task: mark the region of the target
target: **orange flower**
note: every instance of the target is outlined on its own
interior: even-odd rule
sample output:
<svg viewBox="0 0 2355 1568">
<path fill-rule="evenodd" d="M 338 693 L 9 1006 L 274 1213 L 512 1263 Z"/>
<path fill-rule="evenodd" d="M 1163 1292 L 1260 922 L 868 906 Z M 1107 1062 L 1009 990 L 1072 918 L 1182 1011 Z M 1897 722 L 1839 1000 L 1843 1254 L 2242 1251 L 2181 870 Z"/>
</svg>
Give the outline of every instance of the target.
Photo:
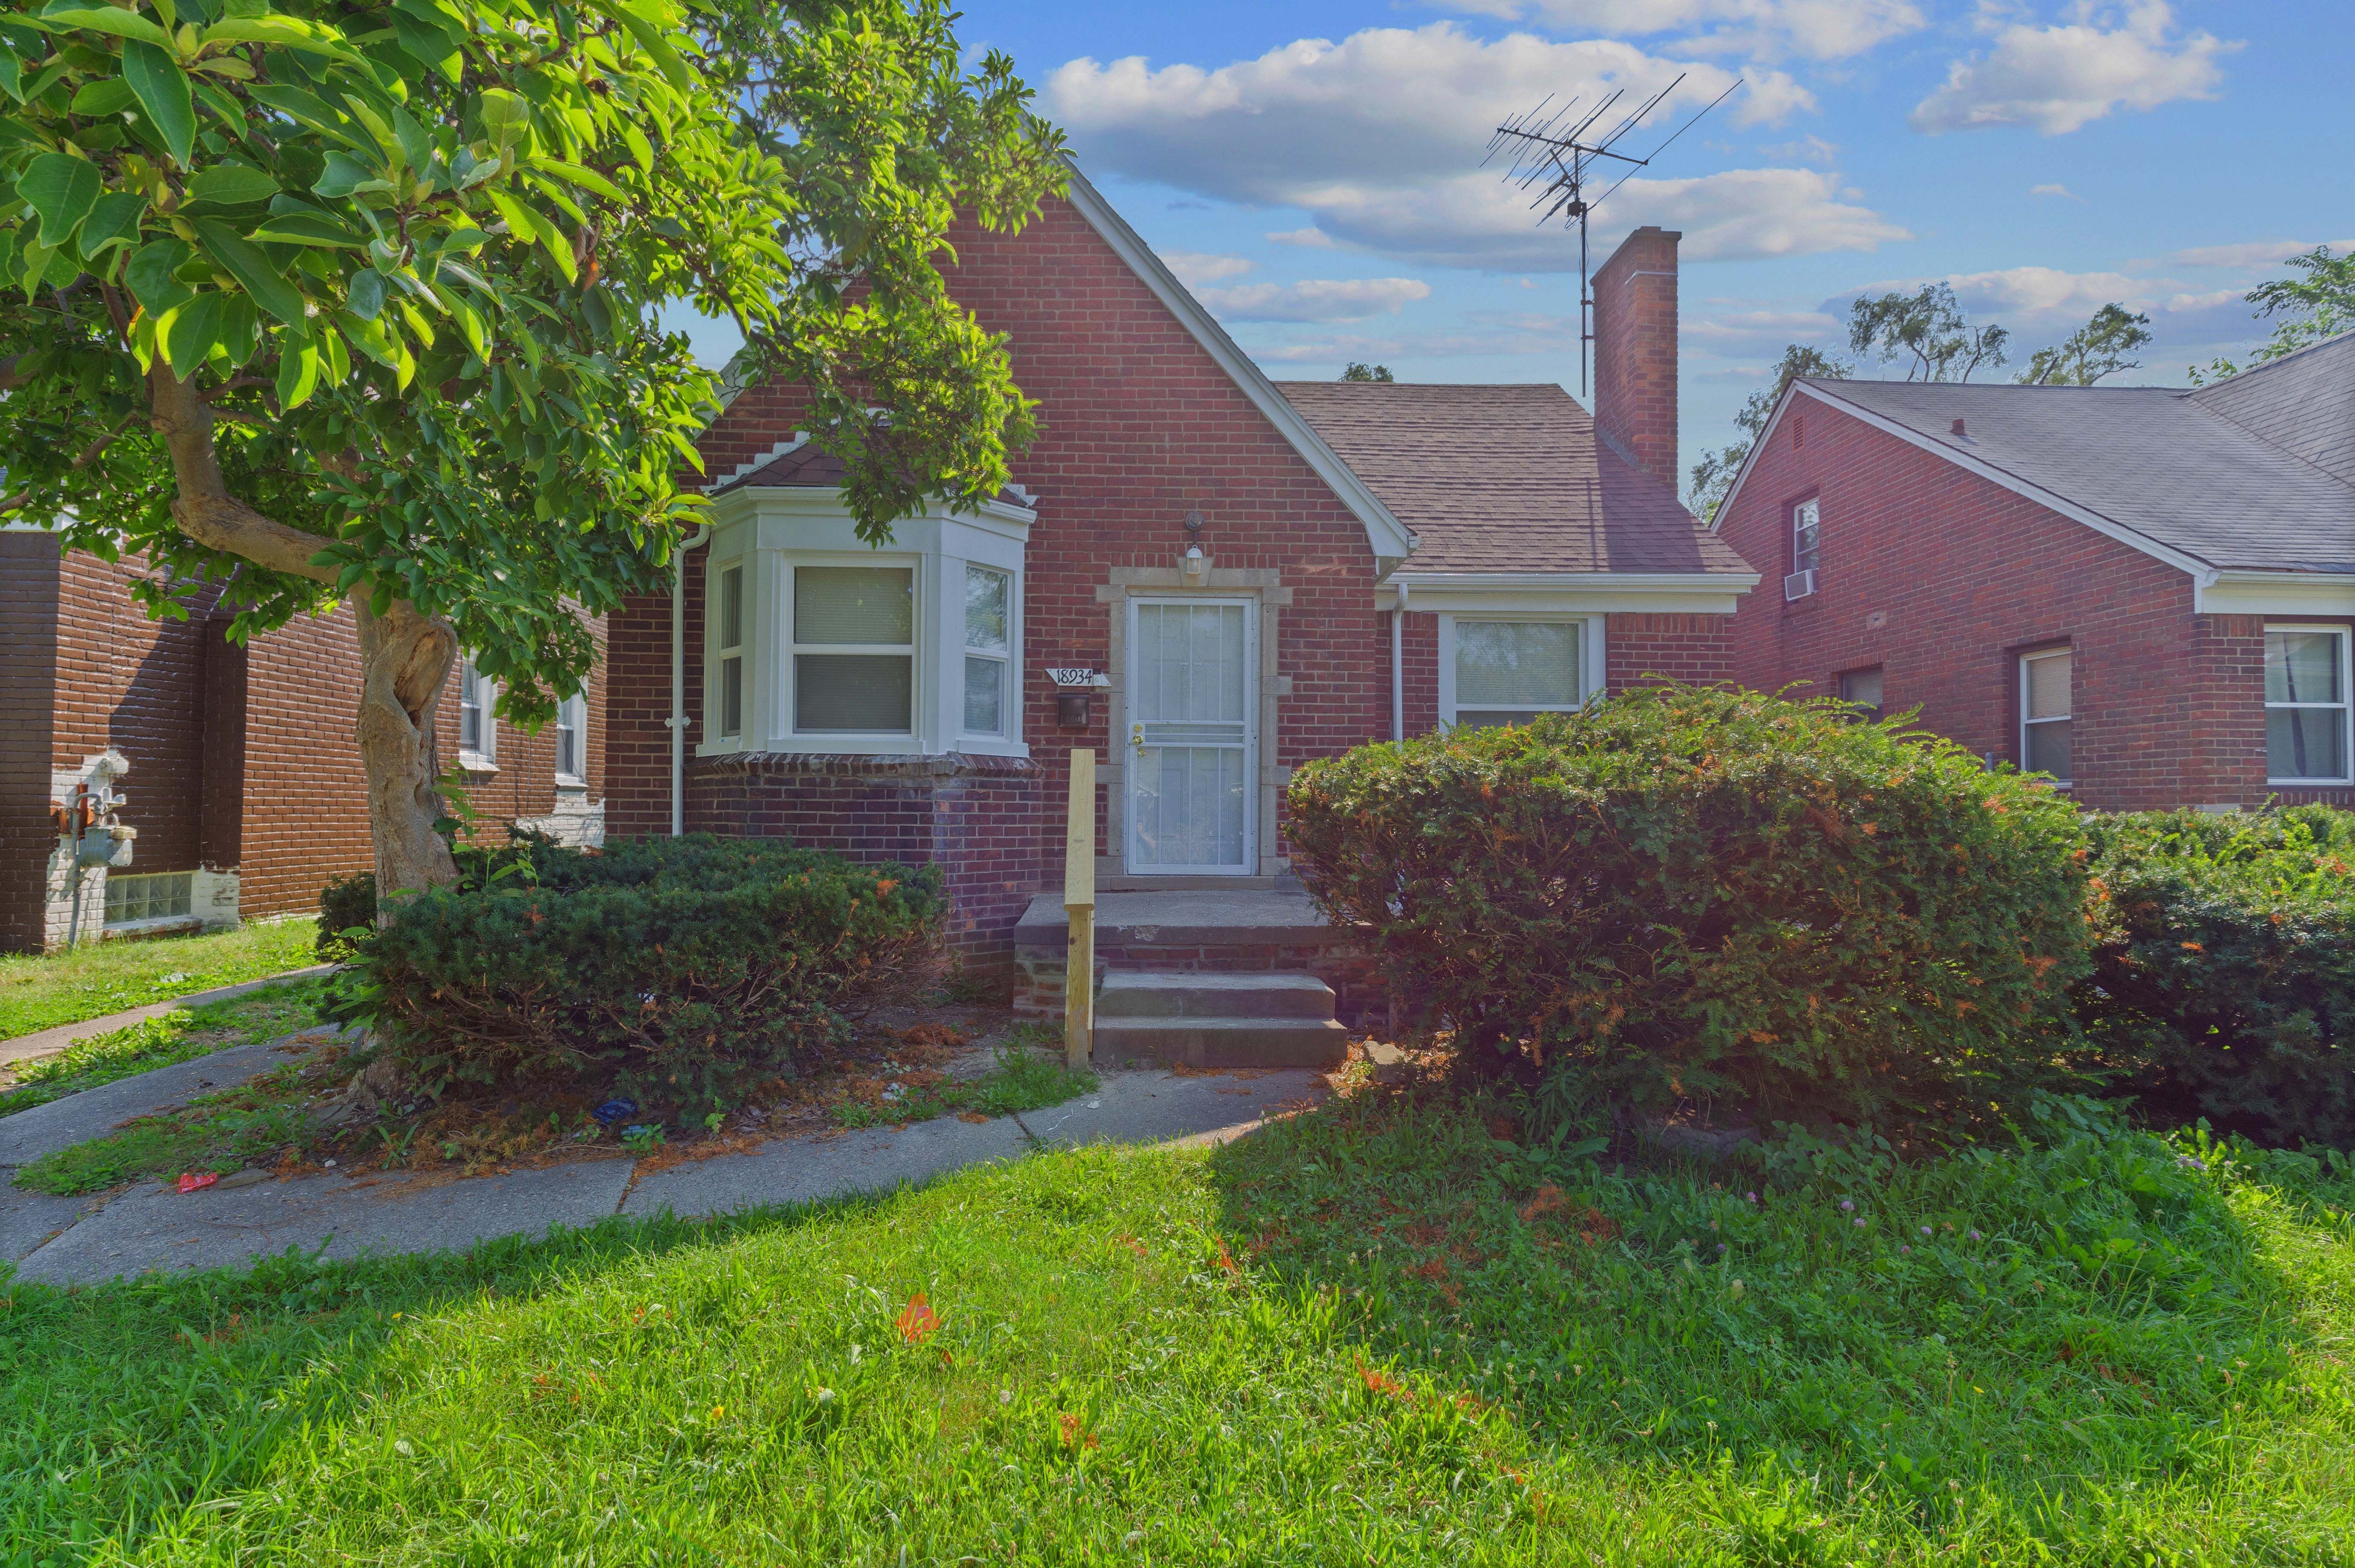
<svg viewBox="0 0 2355 1568">
<path fill-rule="evenodd" d="M 924 1295 L 920 1292 L 913 1295 L 896 1320 L 896 1325 L 905 1342 L 911 1345 L 920 1344 L 941 1327 L 940 1320 L 930 1307 Z"/>
</svg>

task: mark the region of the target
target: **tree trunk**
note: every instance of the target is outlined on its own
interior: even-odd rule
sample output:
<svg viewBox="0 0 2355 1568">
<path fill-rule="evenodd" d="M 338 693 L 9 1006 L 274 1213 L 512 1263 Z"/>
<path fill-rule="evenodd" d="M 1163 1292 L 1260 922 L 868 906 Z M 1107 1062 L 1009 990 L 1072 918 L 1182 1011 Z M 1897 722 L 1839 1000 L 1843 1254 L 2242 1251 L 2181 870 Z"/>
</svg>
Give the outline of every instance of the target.
<svg viewBox="0 0 2355 1568">
<path fill-rule="evenodd" d="M 447 623 L 422 615 L 407 601 L 396 601 L 385 615 L 375 615 L 365 598 L 354 600 L 361 658 L 362 690 L 356 731 L 368 778 L 369 816 L 380 904 L 399 893 L 455 883 L 459 874 L 447 843 L 433 827 L 446 811 L 437 786 L 441 773 L 436 729 L 436 709 L 456 656 L 456 636 Z"/>
</svg>

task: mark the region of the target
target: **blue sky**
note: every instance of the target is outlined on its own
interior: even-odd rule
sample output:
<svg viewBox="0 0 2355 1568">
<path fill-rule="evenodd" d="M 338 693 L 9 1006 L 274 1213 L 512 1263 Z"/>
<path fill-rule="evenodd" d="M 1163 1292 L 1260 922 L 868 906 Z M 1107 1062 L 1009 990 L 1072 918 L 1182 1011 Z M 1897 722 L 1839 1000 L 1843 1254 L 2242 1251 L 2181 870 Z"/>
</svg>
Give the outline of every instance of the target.
<svg viewBox="0 0 2355 1568">
<path fill-rule="evenodd" d="M 2355 240 L 2355 118 L 2345 112 L 2355 50 L 2355 8 L 2338 4 L 2083 3 L 1926 0 L 1455 0 L 1451 3 L 1093 5 L 973 0 L 959 28 L 967 46 L 1010 52 L 1092 179 L 1273 376 L 1330 378 L 1349 359 L 1380 360 L 1406 380 L 1577 382 L 1575 236 L 1534 229 L 1518 197 L 1479 162 L 1491 126 L 1545 96 L 1630 89 L 1630 101 L 1687 73 L 1658 121 L 1623 144 L 1646 150 L 1738 76 L 1747 84 L 1594 214 L 1597 260 L 1627 229 L 1648 221 L 1683 229 L 1684 453 L 1727 439 L 1731 415 L 1789 341 L 1842 347 L 1845 303 L 1860 291 L 1949 278 L 1974 317 L 2014 329 L 2014 365 L 2115 299 L 2150 313 L 2158 339 L 2127 380 L 2180 385 L 2187 367 L 2264 336 L 2240 296 L 2296 249 Z"/>
</svg>

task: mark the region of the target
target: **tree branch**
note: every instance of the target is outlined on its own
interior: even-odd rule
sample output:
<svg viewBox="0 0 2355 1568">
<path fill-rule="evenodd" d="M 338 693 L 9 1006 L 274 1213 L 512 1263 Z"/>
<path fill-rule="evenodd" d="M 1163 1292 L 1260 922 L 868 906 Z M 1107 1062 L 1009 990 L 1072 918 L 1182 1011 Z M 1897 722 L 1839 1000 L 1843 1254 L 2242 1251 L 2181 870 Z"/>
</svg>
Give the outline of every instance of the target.
<svg viewBox="0 0 2355 1568">
<path fill-rule="evenodd" d="M 171 458 L 177 493 L 170 509 L 182 533 L 208 548 L 241 557 L 266 569 L 327 583 L 336 581 L 336 571 L 312 564 L 312 558 L 331 541 L 268 517 L 229 493 L 221 475 L 213 439 L 214 411 L 200 398 L 192 380 L 180 380 L 159 354 L 149 374 L 153 421 Z"/>
</svg>

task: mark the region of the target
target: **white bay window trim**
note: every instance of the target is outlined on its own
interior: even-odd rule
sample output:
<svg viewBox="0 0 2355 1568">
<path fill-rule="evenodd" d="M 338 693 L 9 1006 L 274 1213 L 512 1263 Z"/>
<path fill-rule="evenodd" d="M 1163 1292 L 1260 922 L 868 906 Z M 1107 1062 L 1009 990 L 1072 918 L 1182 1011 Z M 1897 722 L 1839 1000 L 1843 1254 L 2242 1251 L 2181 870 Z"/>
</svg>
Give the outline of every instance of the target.
<svg viewBox="0 0 2355 1568">
<path fill-rule="evenodd" d="M 1520 713 L 1574 711 L 1604 687 L 1605 678 L 1604 615 L 1499 609 L 1496 611 L 1441 613 L 1438 616 L 1438 707 L 1442 726 L 1455 728 L 1461 713 L 1508 711 Z M 1573 628 L 1575 669 L 1574 688 L 1565 687 L 1553 701 L 1481 702 L 1476 692 L 1459 692 L 1458 654 L 1463 628 L 1499 624 L 1537 624 Z"/>
<path fill-rule="evenodd" d="M 782 488 L 732 491 L 716 498 L 706 579 L 704 709 L 698 756 L 786 752 L 864 755 L 939 755 L 958 752 L 1028 757 L 1021 733 L 1024 549 L 1031 512 L 994 502 L 975 514 L 939 512 L 895 522 L 891 539 L 879 549 L 862 541 L 838 496 L 823 490 Z M 908 710 L 904 727 L 818 729 L 801 695 L 801 678 L 825 679 L 827 660 L 907 661 Z M 907 641 L 843 641 L 882 625 L 876 606 L 844 598 L 826 611 L 819 638 L 796 624 L 796 574 L 809 568 L 905 573 L 909 597 Z M 969 570 L 1000 574 L 1007 604 L 1002 646 L 972 643 L 967 613 Z M 975 658 L 999 663 L 999 729 L 993 732 L 967 728 L 968 663 Z M 741 571 L 743 606 L 738 647 L 721 649 L 718 606 L 721 582 L 729 571 Z M 741 722 L 737 735 L 719 733 L 726 666 L 741 660 Z M 839 666 L 840 675 L 868 677 L 867 699 L 889 693 L 880 663 Z M 882 585 L 871 578 L 834 580 L 829 590 L 871 594 Z M 827 699 L 855 703 L 859 694 L 836 688 Z"/>
</svg>

